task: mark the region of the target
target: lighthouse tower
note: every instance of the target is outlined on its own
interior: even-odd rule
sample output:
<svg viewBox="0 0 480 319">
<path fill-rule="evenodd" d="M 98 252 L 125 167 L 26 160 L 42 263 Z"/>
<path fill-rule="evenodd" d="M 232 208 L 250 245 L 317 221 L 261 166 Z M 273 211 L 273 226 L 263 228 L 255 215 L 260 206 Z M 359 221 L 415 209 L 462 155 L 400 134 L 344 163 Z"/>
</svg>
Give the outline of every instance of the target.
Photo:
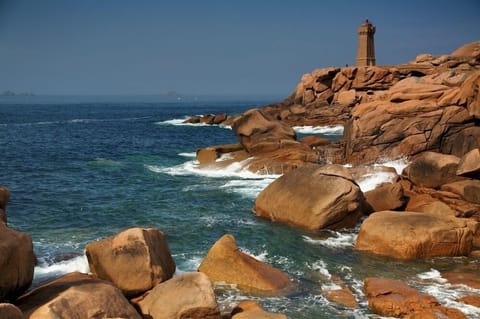
<svg viewBox="0 0 480 319">
<path fill-rule="evenodd" d="M 358 44 L 356 62 L 356 66 L 373 66 L 376 64 L 375 59 L 374 36 L 376 29 L 369 21 L 367 18 L 364 23 L 359 26 L 358 31 Z"/>
</svg>

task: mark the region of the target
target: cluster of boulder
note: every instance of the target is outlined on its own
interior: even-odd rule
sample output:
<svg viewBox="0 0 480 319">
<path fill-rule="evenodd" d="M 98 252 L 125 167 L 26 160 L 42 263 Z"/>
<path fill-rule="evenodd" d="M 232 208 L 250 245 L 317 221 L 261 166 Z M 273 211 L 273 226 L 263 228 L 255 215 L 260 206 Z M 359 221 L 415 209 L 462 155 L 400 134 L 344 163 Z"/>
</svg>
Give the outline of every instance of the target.
<svg viewBox="0 0 480 319">
<path fill-rule="evenodd" d="M 220 168 L 233 162 L 239 162 L 247 169 L 260 174 L 283 174 L 258 195 L 252 209 L 257 216 L 311 230 L 350 228 L 361 222 L 355 247 L 358 251 L 404 260 L 433 257 L 466 256 L 480 256 L 480 42 L 474 42 L 458 49 L 450 55 L 435 56 L 424 54 L 418 56 L 416 60 L 403 65 L 335 68 L 318 69 L 302 77 L 293 94 L 282 102 L 247 111 L 234 119 L 231 125 L 239 140 L 238 144 L 208 147 L 197 151 L 197 159 L 202 166 L 213 165 Z M 383 278 L 366 278 L 365 289 L 371 310 L 381 315 L 409 318 L 466 318 L 459 310 L 442 307 L 434 297 L 424 295 L 403 283 Z M 362 192 L 359 186 L 359 179 L 365 171 L 363 165 L 406 156 L 412 161 L 400 176 L 367 192 Z M 298 140 L 293 127 L 333 125 L 344 125 L 343 140 L 334 142 L 315 136 L 308 136 Z M 349 288 L 337 277 L 338 293 L 327 291 L 326 296 L 345 304 L 354 305 Z M 468 296 L 460 301 L 478 306 L 478 297 Z M 353 164 L 353 168 L 342 164 Z"/>
<path fill-rule="evenodd" d="M 209 160 L 202 160 L 201 165 L 221 164 L 222 154 L 229 153 L 248 169 L 260 173 L 284 173 L 290 170 L 310 163 L 367 164 L 383 158 L 391 159 L 401 156 L 413 156 L 425 151 L 432 151 L 455 155 L 460 157 L 472 149 L 480 147 L 480 42 L 475 42 L 461 47 L 450 55 L 435 56 L 424 54 L 418 56 L 416 60 L 406 64 L 387 66 L 349 67 L 328 67 L 303 75 L 294 92 L 282 102 L 247 111 L 239 116 L 225 117 L 240 141 L 233 153 L 218 146 L 208 147 Z M 292 126 L 322 126 L 326 125 L 344 125 L 344 135 L 342 140 L 333 142 L 314 136 L 308 136 L 298 141 Z M 208 115 L 205 121 L 213 119 L 215 115 Z M 201 117 L 193 119 L 201 122 Z"/>
<path fill-rule="evenodd" d="M 33 281 L 34 266 L 36 262 L 30 237 L 7 227 L 5 209 L 9 196 L 8 189 L 0 187 L 0 210 L 2 218 L 0 224 L 0 318 L 6 319 L 105 318 L 117 318 L 132 319 L 139 318 L 162 319 L 181 318 L 218 319 L 222 318 L 243 319 L 261 318 L 286 319 L 285 315 L 267 312 L 256 301 L 243 301 L 232 309 L 221 310 L 217 302 L 213 283 L 220 282 L 235 285 L 252 293 L 273 294 L 287 293 L 293 286 L 288 276 L 280 270 L 261 262 L 239 250 L 232 235 L 225 235 L 215 243 L 196 272 L 178 273 L 165 236 L 161 231 L 151 228 L 132 228 L 110 237 L 90 243 L 85 247 L 91 274 L 74 272 L 52 280 L 27 292 Z"/>
</svg>

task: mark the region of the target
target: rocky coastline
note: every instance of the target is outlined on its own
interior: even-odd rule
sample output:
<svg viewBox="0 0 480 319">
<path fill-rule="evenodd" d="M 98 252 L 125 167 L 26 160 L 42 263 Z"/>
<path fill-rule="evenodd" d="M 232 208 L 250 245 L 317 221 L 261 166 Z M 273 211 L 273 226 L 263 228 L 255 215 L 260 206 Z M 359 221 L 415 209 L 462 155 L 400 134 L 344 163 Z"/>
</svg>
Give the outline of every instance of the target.
<svg viewBox="0 0 480 319">
<path fill-rule="evenodd" d="M 398 260 L 410 260 L 422 258 L 468 256 L 477 264 L 477 272 L 467 273 L 454 272 L 441 274 L 446 282 L 480 288 L 480 77 L 480 41 L 463 46 L 449 55 L 435 56 L 423 54 L 410 63 L 396 66 L 325 68 L 303 75 L 294 92 L 282 102 L 247 111 L 238 117 L 221 114 L 190 118 L 186 122 L 231 126 L 238 138 L 237 144 L 211 146 L 196 151 L 200 166 L 220 169 L 235 162 L 258 174 L 283 174 L 257 195 L 252 211 L 258 217 L 311 231 L 351 228 L 361 223 L 354 248 L 360 253 Z M 36 261 L 30 236 L 9 228 L 6 210 L 10 191 L 0 186 L 0 313 L 2 318 L 251 318 L 287 318 L 282 314 L 267 312 L 256 301 L 244 301 L 226 312 L 221 312 L 215 296 L 215 282 L 232 285 L 254 294 L 271 296 L 294 293 L 297 288 L 287 274 L 239 250 L 234 236 L 226 234 L 213 244 L 196 272 L 178 274 L 165 234 L 161 230 L 150 228 L 130 228 L 116 235 L 87 244 L 86 251 L 91 274 L 71 273 L 30 290 Z M 390 278 L 364 278 L 364 289 L 370 311 L 379 315 L 402 318 L 467 318 L 460 310 L 442 305 L 432 296 L 421 293 L 406 283 Z M 360 190 L 359 179 L 370 164 L 406 156 L 410 162 L 400 175 L 384 167 L 393 176 L 391 181 L 367 192 Z M 336 142 L 310 135 L 299 140 L 292 126 L 344 125 L 344 138 Z M 326 298 L 350 308 L 360 307 L 351 290 L 340 278 L 332 278 L 338 288 L 322 291 Z M 457 300 L 480 308 L 478 295 L 470 295 Z"/>
</svg>

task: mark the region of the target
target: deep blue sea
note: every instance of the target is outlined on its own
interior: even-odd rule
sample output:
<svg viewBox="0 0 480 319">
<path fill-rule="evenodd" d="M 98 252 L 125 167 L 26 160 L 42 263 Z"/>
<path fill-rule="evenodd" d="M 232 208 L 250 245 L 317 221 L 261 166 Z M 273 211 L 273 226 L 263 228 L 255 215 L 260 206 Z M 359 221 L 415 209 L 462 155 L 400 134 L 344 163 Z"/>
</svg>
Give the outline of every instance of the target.
<svg viewBox="0 0 480 319">
<path fill-rule="evenodd" d="M 232 287 L 217 287 L 218 301 L 222 309 L 227 309 L 244 299 L 256 299 L 268 310 L 287 314 L 291 318 L 379 318 L 369 312 L 363 290 L 363 279 L 368 276 L 383 276 L 402 279 L 423 291 L 434 295 L 446 305 L 458 307 L 472 318 L 480 318 L 480 308 L 463 306 L 453 300 L 472 291 L 464 287 L 453 287 L 443 284 L 439 272 L 478 267 L 478 261 L 467 258 L 432 259 L 414 262 L 402 262 L 359 254 L 353 248 L 357 231 L 311 233 L 257 218 L 251 211 L 256 195 L 278 176 L 262 176 L 242 171 L 235 166 L 222 170 L 208 169 L 200 170 L 195 161 L 195 149 L 212 145 L 232 143 L 238 141 L 231 129 L 219 126 L 185 125 L 180 124 L 187 116 L 211 113 L 239 114 L 248 109 L 279 101 L 281 97 L 203 98 L 137 97 L 0 97 L 0 184 L 10 189 L 11 197 L 7 210 L 9 226 L 31 235 L 39 264 L 35 269 L 34 285 L 74 270 L 89 272 L 83 248 L 89 242 L 112 235 L 130 227 L 156 227 L 166 233 L 172 254 L 177 264 L 177 272 L 195 271 L 210 247 L 225 233 L 233 234 L 243 251 L 286 272 L 299 288 L 289 296 L 269 297 L 250 296 Z M 352 310 L 326 300 L 321 290 L 337 288 L 331 276 L 339 276 L 353 291 L 361 308 Z M 341 138 L 341 129 L 335 128 L 304 128 L 303 133 L 314 133 L 333 138 Z M 362 189 L 385 178 L 380 174 L 366 177 Z"/>
</svg>

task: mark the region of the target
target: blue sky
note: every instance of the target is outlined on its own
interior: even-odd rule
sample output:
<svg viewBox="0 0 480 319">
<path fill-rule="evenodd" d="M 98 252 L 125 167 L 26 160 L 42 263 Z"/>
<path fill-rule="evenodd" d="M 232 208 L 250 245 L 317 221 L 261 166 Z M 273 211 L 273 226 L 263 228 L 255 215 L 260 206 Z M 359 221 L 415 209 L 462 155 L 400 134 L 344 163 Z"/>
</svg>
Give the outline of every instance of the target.
<svg viewBox="0 0 480 319">
<path fill-rule="evenodd" d="M 377 64 L 393 64 L 407 62 L 420 53 L 446 54 L 463 44 L 480 40 L 480 0 L 444 1 L 384 1 L 256 0 L 179 0 L 175 1 L 117 0 L 0 0 L 0 90 L 31 91 L 37 94 L 156 94 L 171 90 L 187 94 L 258 94 L 287 96 L 294 88 L 302 74 L 319 67 L 354 65 L 357 42 L 356 28 L 367 18 L 377 27 L 375 39 Z"/>
</svg>

